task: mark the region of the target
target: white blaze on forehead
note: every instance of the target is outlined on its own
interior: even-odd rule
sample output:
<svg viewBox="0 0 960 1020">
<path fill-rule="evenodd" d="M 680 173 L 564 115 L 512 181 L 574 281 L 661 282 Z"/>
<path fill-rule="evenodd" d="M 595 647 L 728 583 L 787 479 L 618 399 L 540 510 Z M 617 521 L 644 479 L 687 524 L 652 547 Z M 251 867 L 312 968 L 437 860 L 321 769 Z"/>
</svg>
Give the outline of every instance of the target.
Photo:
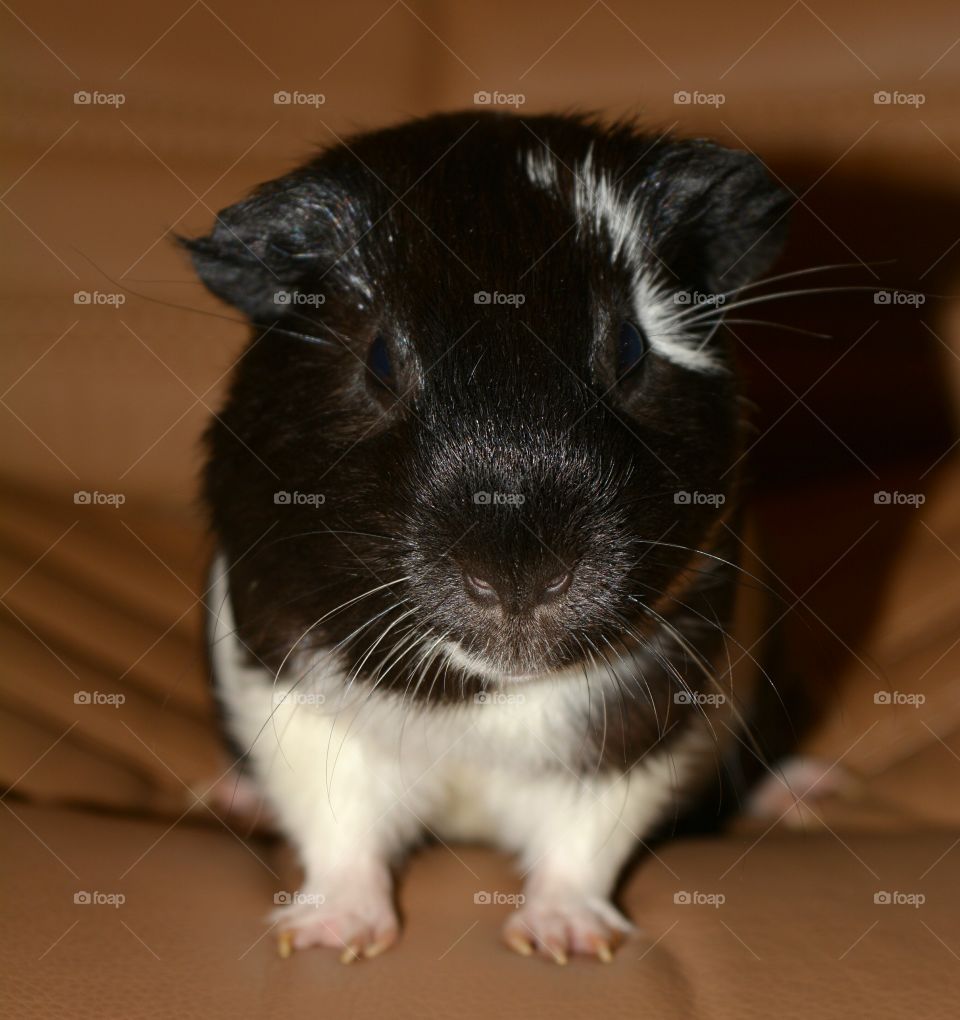
<svg viewBox="0 0 960 1020">
<path fill-rule="evenodd" d="M 644 227 L 642 202 L 621 183 L 595 167 L 592 146 L 576 173 L 574 184 L 574 210 L 581 228 L 587 223 L 596 234 L 606 235 L 611 242 L 613 259 L 626 258 L 630 264 L 639 266 L 642 260 Z"/>
<path fill-rule="evenodd" d="M 592 145 L 582 163 L 567 175 L 572 181 L 572 201 L 579 236 L 592 234 L 609 240 L 612 260 L 626 262 L 632 277 L 632 303 L 637 322 L 643 329 L 654 352 L 680 366 L 696 371 L 715 371 L 721 368 L 703 340 L 714 326 L 703 324 L 694 332 L 684 327 L 684 321 L 707 309 L 677 302 L 678 289 L 667 282 L 668 270 L 661 265 L 648 244 L 642 196 L 596 166 Z M 545 148 L 526 151 L 524 167 L 529 180 L 538 187 L 554 192 L 561 201 L 567 190 L 561 186 L 557 159 Z"/>
<path fill-rule="evenodd" d="M 533 184 L 545 190 L 559 189 L 559 178 L 556 160 L 548 150 L 545 148 L 541 150 L 528 150 L 525 155 L 525 163 L 524 168 L 528 178 Z"/>
</svg>

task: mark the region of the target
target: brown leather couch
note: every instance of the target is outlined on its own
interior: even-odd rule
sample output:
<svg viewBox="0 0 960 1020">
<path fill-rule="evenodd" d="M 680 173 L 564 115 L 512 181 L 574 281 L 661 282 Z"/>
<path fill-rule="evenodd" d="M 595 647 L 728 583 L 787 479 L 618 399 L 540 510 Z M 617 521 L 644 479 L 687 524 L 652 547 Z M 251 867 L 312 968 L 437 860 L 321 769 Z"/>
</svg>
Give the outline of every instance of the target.
<svg viewBox="0 0 960 1020">
<path fill-rule="evenodd" d="M 960 262 L 960 13 L 948 3 L 811 5 L 565 2 L 537 4 L 356 1 L 346 9 L 314 4 L 67 4 L 42 0 L 0 11 L 6 26 L 2 380 L 4 472 L 0 700 L 3 861 L 0 1016 L 655 1016 L 660 1017 L 955 1016 L 960 986 L 960 491 L 956 409 L 960 323 L 956 295 Z M 514 956 L 497 941 L 505 907 L 474 903 L 477 889 L 518 890 L 509 862 L 479 847 L 428 848 L 414 858 L 399 891 L 405 927 L 401 944 L 378 960 L 347 968 L 319 950 L 279 959 L 264 917 L 273 895 L 297 880 L 287 851 L 268 836 L 221 817 L 203 794 L 223 766 L 205 682 L 199 610 L 208 545 L 195 502 L 198 436 L 243 342 L 243 330 L 197 286 L 168 232 L 201 232 L 214 211 L 303 155 L 311 144 L 429 110 L 469 107 L 477 90 L 524 93 L 526 110 L 589 108 L 628 113 L 756 150 L 798 198 L 785 269 L 849 261 L 827 281 L 930 294 L 923 306 L 875 304 L 871 292 L 797 299 L 760 317 L 833 334 L 831 341 L 743 327 L 741 352 L 759 427 L 753 461 L 766 562 L 791 593 L 795 657 L 825 710 L 804 751 L 831 766 L 830 779 L 777 821 L 742 820 L 723 838 L 673 842 L 629 875 L 621 902 L 642 929 L 607 966 L 577 960 L 565 968 Z M 319 106 L 274 103 L 276 91 L 324 94 Z M 922 494 L 922 506 L 876 503 L 885 491 Z M 723 94 L 723 105 L 674 102 L 676 92 Z M 95 491 L 124 497 L 99 506 L 78 495 Z M 713 903 L 683 903 L 699 891 Z"/>
</svg>

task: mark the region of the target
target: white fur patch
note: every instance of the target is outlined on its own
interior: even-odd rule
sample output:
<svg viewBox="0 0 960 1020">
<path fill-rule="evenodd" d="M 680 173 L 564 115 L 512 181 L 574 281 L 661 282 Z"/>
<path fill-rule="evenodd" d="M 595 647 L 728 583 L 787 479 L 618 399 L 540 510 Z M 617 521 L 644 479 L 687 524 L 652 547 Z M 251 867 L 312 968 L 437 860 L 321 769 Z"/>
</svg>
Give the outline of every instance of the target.
<svg viewBox="0 0 960 1020">
<path fill-rule="evenodd" d="M 633 276 L 633 307 L 637 322 L 643 329 L 655 353 L 687 369 L 703 372 L 717 371 L 723 368 L 707 348 L 702 325 L 699 334 L 685 329 L 684 322 L 705 308 L 677 302 L 677 290 L 666 281 L 666 271 L 648 245 L 642 198 L 595 166 L 593 148 L 572 175 L 573 210 L 578 222 L 578 232 L 604 236 L 609 240 L 613 259 L 626 261 Z M 560 197 L 563 192 L 557 160 L 546 150 L 527 150 L 524 160 L 525 172 L 531 183 Z"/>
<path fill-rule="evenodd" d="M 347 883 L 381 873 L 385 864 L 430 831 L 445 839 L 487 840 L 517 853 L 540 881 L 600 897 L 607 896 L 628 854 L 660 821 L 694 764 L 703 735 L 695 728 L 668 753 L 655 755 L 625 775 L 574 773 L 574 764 L 582 749 L 589 704 L 587 684 L 572 675 L 518 683 L 489 698 L 455 706 L 426 708 L 390 691 L 347 690 L 348 671 L 329 654 L 294 664 L 278 686 L 262 667 L 250 664 L 236 635 L 222 563 L 214 567 L 212 649 L 216 684 L 232 736 L 249 753 L 248 764 L 281 828 L 299 850 L 306 875 L 304 890 L 327 897 Z M 602 691 L 593 687 L 592 708 L 596 714 Z M 306 683 L 290 688 L 290 678 L 307 675 Z M 590 683 L 608 683 L 598 674 Z"/>
<path fill-rule="evenodd" d="M 556 161 L 546 148 L 542 150 L 528 150 L 525 155 L 525 169 L 528 179 L 536 186 L 544 190 L 557 190 L 559 186 L 559 177 Z"/>
</svg>

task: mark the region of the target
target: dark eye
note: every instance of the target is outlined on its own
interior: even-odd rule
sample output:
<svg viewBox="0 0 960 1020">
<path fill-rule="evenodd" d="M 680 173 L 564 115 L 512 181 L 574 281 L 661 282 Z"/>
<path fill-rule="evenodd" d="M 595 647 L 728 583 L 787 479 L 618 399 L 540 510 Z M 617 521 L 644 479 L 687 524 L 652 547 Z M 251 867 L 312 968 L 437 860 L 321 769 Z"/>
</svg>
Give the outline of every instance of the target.
<svg viewBox="0 0 960 1020">
<path fill-rule="evenodd" d="M 623 379 L 635 371 L 641 363 L 650 348 L 646 335 L 642 329 L 634 323 L 625 319 L 620 325 L 617 340 L 617 366 L 616 373 L 618 381 Z"/>
<path fill-rule="evenodd" d="M 367 355 L 367 366 L 375 381 L 391 390 L 395 390 L 395 380 L 393 362 L 388 343 L 383 334 L 378 334 L 369 347 Z"/>
</svg>

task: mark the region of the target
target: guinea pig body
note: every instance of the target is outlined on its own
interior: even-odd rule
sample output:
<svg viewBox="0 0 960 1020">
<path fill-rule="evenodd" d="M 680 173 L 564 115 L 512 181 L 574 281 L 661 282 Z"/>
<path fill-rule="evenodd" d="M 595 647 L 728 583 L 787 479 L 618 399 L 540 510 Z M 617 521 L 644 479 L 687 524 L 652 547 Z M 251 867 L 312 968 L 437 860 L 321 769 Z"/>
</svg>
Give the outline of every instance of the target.
<svg viewBox="0 0 960 1020">
<path fill-rule="evenodd" d="M 777 679 L 750 669 L 761 653 L 733 634 L 738 598 L 742 419 L 736 375 L 720 316 L 724 302 L 768 266 L 778 247 L 785 200 L 753 158 L 706 142 L 678 141 L 574 118 L 444 115 L 351 139 L 222 213 L 211 236 L 186 243 L 208 288 L 246 313 L 254 328 L 223 409 L 209 428 L 205 492 L 220 552 L 212 574 L 210 636 L 215 689 L 233 745 L 304 864 L 302 893 L 278 913 L 283 951 L 320 943 L 340 949 L 345 959 L 376 955 L 397 937 L 390 867 L 423 837 L 488 840 L 520 856 L 526 900 L 506 924 L 505 938 L 519 952 L 608 956 L 629 925 L 609 901 L 619 874 L 636 849 L 701 807 L 718 818 L 746 787 L 750 758 L 763 765 L 781 746 L 763 738 L 764 710 Z"/>
</svg>

